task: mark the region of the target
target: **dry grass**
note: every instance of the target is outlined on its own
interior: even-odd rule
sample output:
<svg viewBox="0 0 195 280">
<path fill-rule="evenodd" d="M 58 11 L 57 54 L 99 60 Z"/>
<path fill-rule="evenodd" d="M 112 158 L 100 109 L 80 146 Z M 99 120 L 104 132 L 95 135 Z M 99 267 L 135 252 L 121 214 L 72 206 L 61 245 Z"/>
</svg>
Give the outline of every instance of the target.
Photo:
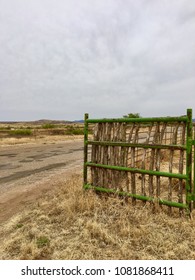
<svg viewBox="0 0 195 280">
<path fill-rule="evenodd" d="M 51 144 L 59 142 L 69 141 L 82 140 L 83 138 L 83 136 L 79 135 L 48 135 L 42 135 L 44 136 L 34 137 L 26 137 L 16 138 L 12 137 L 6 138 L 0 138 L 0 147 L 7 146 L 23 145 L 30 144 Z"/>
<path fill-rule="evenodd" d="M 54 190 L 48 192 L 25 211 L 16 215 L 12 219 L 1 225 L 0 232 L 0 259 L 109 259 L 159 259 L 195 259 L 195 220 L 184 217 L 179 217 L 178 211 L 169 216 L 163 211 L 157 209 L 154 214 L 150 206 L 141 203 L 135 207 L 132 206 L 131 202 L 127 203 L 117 197 L 108 197 L 94 193 L 93 191 L 82 191 L 82 175 L 73 175 L 70 179 L 61 179 L 57 185 L 51 182 L 51 189 Z"/>
<path fill-rule="evenodd" d="M 75 123 L 63 123 L 57 122 L 54 124 L 42 121 L 36 122 L 27 122 L 5 123 L 0 123 L 0 147 L 3 146 L 23 144 L 52 143 L 59 141 L 72 141 L 79 139 L 83 139 L 83 124 Z"/>
</svg>

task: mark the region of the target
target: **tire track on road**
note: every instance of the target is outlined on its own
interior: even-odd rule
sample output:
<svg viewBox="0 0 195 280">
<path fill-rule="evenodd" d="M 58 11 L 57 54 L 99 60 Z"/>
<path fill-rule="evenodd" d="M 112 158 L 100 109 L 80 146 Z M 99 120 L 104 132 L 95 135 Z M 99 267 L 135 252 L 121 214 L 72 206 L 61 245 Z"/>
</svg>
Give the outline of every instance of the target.
<svg viewBox="0 0 195 280">
<path fill-rule="evenodd" d="M 28 170 L 17 172 L 11 175 L 1 178 L 0 179 L 0 183 L 7 183 L 11 181 L 16 180 L 30 176 L 44 171 L 49 171 L 49 170 L 58 168 L 64 166 L 66 166 L 76 161 L 72 160 L 65 163 L 57 163 L 48 165 L 40 168 Z"/>
</svg>

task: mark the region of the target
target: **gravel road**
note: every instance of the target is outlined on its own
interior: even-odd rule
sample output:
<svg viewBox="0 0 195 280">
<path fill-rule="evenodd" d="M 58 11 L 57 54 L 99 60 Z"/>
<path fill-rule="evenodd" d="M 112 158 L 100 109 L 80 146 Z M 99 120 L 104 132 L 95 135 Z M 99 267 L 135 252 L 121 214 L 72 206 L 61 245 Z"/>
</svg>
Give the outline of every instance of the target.
<svg viewBox="0 0 195 280">
<path fill-rule="evenodd" d="M 83 141 L 78 141 L 76 142 L 69 142 L 49 144 L 27 145 L 21 145 L 10 147 L 5 147 L 1 148 L 0 153 L 0 157 L 1 161 L 0 166 L 0 190 L 2 191 L 4 184 L 17 180 L 26 178 L 26 180 L 29 180 L 29 175 L 33 181 L 40 179 L 39 173 L 45 172 L 45 176 L 49 171 L 50 173 L 60 168 L 65 168 L 71 164 L 78 165 L 82 164 L 83 148 Z"/>
<path fill-rule="evenodd" d="M 60 178 L 60 176 L 67 176 L 75 171 L 82 172 L 83 158 L 83 140 L 76 140 L 74 141 L 63 141 L 52 143 L 46 143 L 29 144 L 10 146 L 2 146 L 0 149 L 0 221 L 10 216 L 9 213 L 13 214 L 20 205 L 25 203 L 30 200 L 35 199 L 41 189 L 43 190 L 51 187 L 51 183 Z"/>
</svg>

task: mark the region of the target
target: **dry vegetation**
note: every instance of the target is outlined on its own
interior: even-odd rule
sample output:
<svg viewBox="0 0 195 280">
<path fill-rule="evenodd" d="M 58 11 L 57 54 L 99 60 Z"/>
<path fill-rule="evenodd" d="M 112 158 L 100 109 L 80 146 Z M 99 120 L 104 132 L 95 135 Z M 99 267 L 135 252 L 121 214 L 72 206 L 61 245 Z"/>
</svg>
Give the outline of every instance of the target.
<svg viewBox="0 0 195 280">
<path fill-rule="evenodd" d="M 54 123 L 51 121 L 39 121 L 35 122 L 12 122 L 4 123 L 0 122 L 0 138 L 8 138 L 6 139 L 13 138 L 25 138 L 23 137 L 32 138 L 42 138 L 45 136 L 56 136 L 61 135 L 65 136 L 70 135 L 83 135 L 84 131 L 83 130 L 84 126 L 82 123 L 66 122 L 55 121 Z"/>
<path fill-rule="evenodd" d="M 184 216 L 180 218 L 177 211 L 170 216 L 162 209 L 152 212 L 152 208 L 148 205 L 139 204 L 135 207 L 132 206 L 131 202 L 127 203 L 122 199 L 97 194 L 92 191 L 82 191 L 82 178 L 81 174 L 75 174 L 71 177 L 66 179 L 58 179 L 58 182 L 49 182 L 52 190 L 49 191 L 26 210 L 16 215 L 0 226 L 0 259 L 110 259 L 159 259 L 195 259 L 195 221 L 192 214 L 192 220 Z"/>
<path fill-rule="evenodd" d="M 113 196 L 100 195 L 92 191 L 83 191 L 82 186 L 82 172 L 71 175 L 67 178 L 65 174 L 54 180 L 48 180 L 48 187 L 49 191 L 42 193 L 38 200 L 31 203 L 26 203 L 22 210 L 7 221 L 2 223 L 0 227 L 0 259 L 28 259 L 32 260 L 47 259 L 59 260 L 60 259 L 104 259 L 108 260 L 119 259 L 138 259 L 143 260 L 155 259 L 159 260 L 164 259 L 195 259 L 195 209 L 192 213 L 191 219 L 184 214 L 180 217 L 178 209 L 173 210 L 171 217 L 167 213 L 168 211 L 166 206 L 155 209 L 148 204 L 137 203 L 136 207 L 132 206 L 131 199 L 127 202 L 121 198 Z M 51 128 L 37 130 L 40 134 L 38 135 L 22 137 L 12 137 L 1 139 L 0 144 L 5 145 L 24 143 L 55 141 L 62 139 L 64 140 L 74 136 L 65 134 L 59 135 L 49 134 L 41 135 L 41 130 L 49 132 Z M 74 135 L 75 138 L 82 136 Z"/>
<path fill-rule="evenodd" d="M 54 143 L 57 141 L 65 141 L 70 140 L 79 139 L 83 138 L 83 123 L 70 123 L 66 122 L 62 123 L 57 121 L 53 123 L 52 121 L 37 121 L 35 122 L 16 122 L 0 123 L 0 146 L 4 146 L 22 144 L 50 143 Z"/>
</svg>

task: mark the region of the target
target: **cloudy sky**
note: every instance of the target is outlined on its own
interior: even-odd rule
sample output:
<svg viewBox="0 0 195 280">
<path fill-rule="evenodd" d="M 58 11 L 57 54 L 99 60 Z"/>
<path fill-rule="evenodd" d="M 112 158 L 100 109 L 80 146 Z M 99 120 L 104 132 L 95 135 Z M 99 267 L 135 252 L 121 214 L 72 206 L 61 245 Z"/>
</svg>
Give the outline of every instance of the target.
<svg viewBox="0 0 195 280">
<path fill-rule="evenodd" d="M 69 120 L 82 119 L 85 112 L 89 113 L 92 118 L 99 117 L 120 117 L 128 113 L 137 112 L 144 116 L 168 116 L 184 115 L 187 108 L 192 108 L 195 116 L 195 0 L 189 0 L 71 0 L 0 0 L 0 121 L 13 120 L 36 120 L 44 118 L 50 119 Z"/>
</svg>

